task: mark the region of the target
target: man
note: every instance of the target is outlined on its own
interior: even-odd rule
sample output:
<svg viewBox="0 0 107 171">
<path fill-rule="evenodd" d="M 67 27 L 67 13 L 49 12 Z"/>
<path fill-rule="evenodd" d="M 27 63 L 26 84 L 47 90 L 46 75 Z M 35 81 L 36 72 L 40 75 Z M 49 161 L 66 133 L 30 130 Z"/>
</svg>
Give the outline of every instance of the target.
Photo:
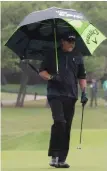
<svg viewBox="0 0 107 171">
<path fill-rule="evenodd" d="M 90 107 L 94 106 L 93 105 L 93 101 L 95 101 L 95 107 L 97 107 L 97 88 L 98 90 L 97 85 L 97 81 L 94 79 L 92 79 L 92 82 L 90 86 Z"/>
<path fill-rule="evenodd" d="M 52 156 L 52 160 L 50 164 L 50 166 L 56 167 L 59 168 L 68 168 L 70 167 L 65 161 L 67 157 L 69 149 L 70 135 L 70 131 L 75 109 L 75 102 L 77 101 L 78 97 L 78 80 L 79 78 L 79 82 L 82 92 L 81 99 L 81 103 L 85 105 L 88 99 L 87 99 L 85 91 L 86 87 L 86 72 L 84 68 L 83 60 L 80 54 L 77 52 L 75 44 L 76 36 L 70 33 L 64 33 L 61 40 L 62 47 L 58 51 L 58 63 L 59 73 L 56 73 L 56 60 L 55 56 L 52 52 L 48 55 L 46 57 L 44 61 L 42 62 L 40 70 L 40 75 L 43 79 L 48 80 L 47 95 L 48 101 L 50 105 L 52 113 L 53 120 L 54 122 L 51 129 L 51 135 L 48 156 Z"/>
<path fill-rule="evenodd" d="M 105 80 L 103 84 L 104 96 L 105 102 L 105 106 L 107 106 L 107 80 Z"/>
</svg>

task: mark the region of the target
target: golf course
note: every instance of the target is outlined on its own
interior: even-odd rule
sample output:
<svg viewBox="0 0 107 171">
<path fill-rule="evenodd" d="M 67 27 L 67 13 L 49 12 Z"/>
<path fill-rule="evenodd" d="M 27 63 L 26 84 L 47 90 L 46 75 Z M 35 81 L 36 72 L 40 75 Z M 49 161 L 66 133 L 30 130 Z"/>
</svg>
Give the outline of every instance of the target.
<svg viewBox="0 0 107 171">
<path fill-rule="evenodd" d="M 52 122 L 51 113 L 50 108 L 46 108 L 44 104 L 45 104 L 45 100 L 38 101 L 31 101 L 25 103 L 24 108 L 6 107 L 2 108 L 2 127 L 1 125 L 2 133 L 2 171 L 39 171 L 43 170 L 50 171 L 56 168 L 52 168 L 49 166 L 50 158 L 48 158 L 48 147 L 50 135 L 50 129 Z M 71 171 L 107 171 L 107 163 L 106 165 L 107 157 L 107 107 L 104 106 L 103 100 L 99 100 L 99 104 L 98 108 L 90 108 L 88 103 L 86 107 L 85 106 L 83 127 L 82 142 L 81 149 L 77 149 L 79 142 L 80 131 L 81 117 L 81 105 L 78 99 L 76 106 L 75 116 L 73 122 L 71 135 L 70 150 L 67 160 L 67 162 L 72 166 L 68 169 Z M 61 168 L 57 170 L 62 170 Z"/>
<path fill-rule="evenodd" d="M 44 1 L 19 1 L 1 1 L 1 95 L 0 101 L 1 105 L 1 171 L 50 171 L 54 170 L 65 171 L 107 171 L 107 2 L 101 1 Z M 70 147 L 66 162 L 65 158 L 69 145 L 69 136 L 70 138 Z M 49 155 L 52 155 L 52 160 L 48 155 L 49 144 L 51 144 Z M 74 100 L 78 98 L 75 106 Z M 70 126 L 72 120 L 71 133 Z M 50 134 L 52 138 L 50 143 Z M 47 93 L 49 98 L 47 99 Z M 51 131 L 52 124 L 53 126 Z"/>
</svg>

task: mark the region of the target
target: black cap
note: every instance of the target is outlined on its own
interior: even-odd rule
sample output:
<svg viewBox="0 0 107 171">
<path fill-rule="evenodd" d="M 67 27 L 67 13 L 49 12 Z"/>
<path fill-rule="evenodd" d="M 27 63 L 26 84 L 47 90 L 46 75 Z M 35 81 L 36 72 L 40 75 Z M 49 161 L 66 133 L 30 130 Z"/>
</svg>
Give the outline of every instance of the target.
<svg viewBox="0 0 107 171">
<path fill-rule="evenodd" d="M 72 33 L 67 33 L 69 32 L 65 33 L 62 35 L 62 38 L 63 40 L 71 42 L 76 40 L 76 35 Z"/>
</svg>

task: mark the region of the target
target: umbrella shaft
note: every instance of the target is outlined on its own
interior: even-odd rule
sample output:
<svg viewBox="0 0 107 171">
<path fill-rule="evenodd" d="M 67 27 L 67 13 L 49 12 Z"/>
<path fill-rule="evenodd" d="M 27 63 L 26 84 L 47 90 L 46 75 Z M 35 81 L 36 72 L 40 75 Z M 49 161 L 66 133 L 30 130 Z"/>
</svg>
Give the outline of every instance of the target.
<svg viewBox="0 0 107 171">
<path fill-rule="evenodd" d="M 55 51 L 56 63 L 56 70 L 58 74 L 58 56 L 57 49 L 57 45 L 56 32 L 56 27 L 55 18 L 54 20 L 54 34 L 55 46 Z"/>
</svg>

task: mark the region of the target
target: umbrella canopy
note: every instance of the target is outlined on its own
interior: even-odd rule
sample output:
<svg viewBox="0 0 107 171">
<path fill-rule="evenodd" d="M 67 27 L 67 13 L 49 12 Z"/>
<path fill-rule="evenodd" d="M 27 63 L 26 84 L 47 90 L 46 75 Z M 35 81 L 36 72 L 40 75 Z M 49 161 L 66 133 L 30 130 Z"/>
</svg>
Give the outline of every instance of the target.
<svg viewBox="0 0 107 171">
<path fill-rule="evenodd" d="M 89 22 L 83 14 L 72 9 L 64 9 L 53 7 L 45 10 L 37 11 L 31 13 L 27 16 L 24 19 L 19 25 L 17 29 L 7 42 L 6 45 L 8 47 L 17 54 L 20 58 L 21 59 L 33 59 L 42 58 L 43 53 L 46 49 L 47 51 L 52 48 L 56 49 L 55 50 L 56 56 L 56 63 L 57 61 L 57 48 L 60 47 L 60 40 L 63 33 L 67 32 L 71 32 L 75 33 L 77 38 L 76 41 L 76 45 L 77 49 L 81 52 L 83 56 L 87 56 L 92 55 L 95 50 L 103 40 L 107 39 L 106 38 L 101 32 L 90 23 Z"/>
</svg>

